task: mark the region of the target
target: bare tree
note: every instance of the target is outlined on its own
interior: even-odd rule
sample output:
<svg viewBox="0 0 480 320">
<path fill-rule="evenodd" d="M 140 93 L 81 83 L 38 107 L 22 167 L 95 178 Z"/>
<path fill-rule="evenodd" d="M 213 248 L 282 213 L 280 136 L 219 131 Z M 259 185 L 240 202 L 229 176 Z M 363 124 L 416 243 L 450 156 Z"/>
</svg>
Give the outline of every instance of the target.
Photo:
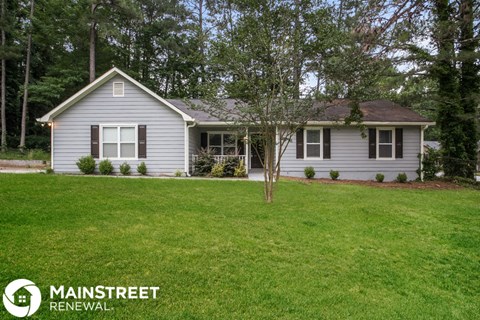
<svg viewBox="0 0 480 320">
<path fill-rule="evenodd" d="M 1 108 L 0 106 L 1 112 L 1 151 L 5 152 L 7 148 L 7 141 L 6 118 L 6 73 L 6 59 L 5 54 L 3 52 L 1 62 Z M 2 0 L 1 7 L 0 18 L 2 22 L 1 31 L 1 44 L 3 49 L 5 50 L 6 44 L 5 23 L 5 7 L 6 5 L 5 0 Z"/>
<path fill-rule="evenodd" d="M 26 124 L 27 115 L 28 109 L 28 92 L 30 72 L 30 67 L 32 40 L 32 23 L 34 12 L 35 1 L 31 0 L 30 15 L 30 25 L 28 31 L 27 46 L 26 59 L 25 74 L 24 89 L 22 109 L 21 128 L 20 142 L 19 147 L 20 151 L 23 151 L 25 148 Z"/>
</svg>

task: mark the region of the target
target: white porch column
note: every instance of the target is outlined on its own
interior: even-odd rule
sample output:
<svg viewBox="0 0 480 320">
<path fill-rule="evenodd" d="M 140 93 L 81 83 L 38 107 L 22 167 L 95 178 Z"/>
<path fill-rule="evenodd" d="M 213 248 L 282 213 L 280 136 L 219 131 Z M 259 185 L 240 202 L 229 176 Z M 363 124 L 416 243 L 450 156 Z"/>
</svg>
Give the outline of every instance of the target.
<svg viewBox="0 0 480 320">
<path fill-rule="evenodd" d="M 250 145 L 249 138 L 250 140 L 249 134 L 249 130 L 247 126 L 246 131 L 246 139 L 244 139 L 245 159 L 245 163 L 246 173 L 248 174 L 250 166 Z"/>
</svg>

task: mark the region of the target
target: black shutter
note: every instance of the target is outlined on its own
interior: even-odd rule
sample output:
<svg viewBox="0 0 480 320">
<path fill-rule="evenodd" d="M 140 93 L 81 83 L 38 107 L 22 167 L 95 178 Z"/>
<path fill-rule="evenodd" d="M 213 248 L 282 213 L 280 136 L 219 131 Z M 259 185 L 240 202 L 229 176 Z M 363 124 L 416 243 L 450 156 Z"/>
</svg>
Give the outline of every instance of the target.
<svg viewBox="0 0 480 320">
<path fill-rule="evenodd" d="M 396 128 L 395 131 L 395 158 L 403 158 L 403 128 Z"/>
<path fill-rule="evenodd" d="M 302 129 L 298 129 L 296 133 L 296 158 L 299 159 L 303 159 L 304 157 L 304 130 Z"/>
<path fill-rule="evenodd" d="M 139 125 L 138 128 L 138 158 L 147 158 L 147 140 L 146 129 L 146 125 Z"/>
<path fill-rule="evenodd" d="M 331 157 L 331 129 L 329 128 L 324 128 L 323 131 L 323 158 L 326 159 L 330 159 Z"/>
<path fill-rule="evenodd" d="M 92 125 L 91 128 L 91 156 L 98 159 L 99 157 L 99 125 Z"/>
<path fill-rule="evenodd" d="M 201 135 L 201 148 L 202 148 L 206 149 L 208 146 L 208 133 L 204 132 L 202 132 Z"/>
<path fill-rule="evenodd" d="M 376 129 L 374 128 L 369 128 L 369 158 L 371 159 L 375 159 L 376 157 Z"/>
</svg>

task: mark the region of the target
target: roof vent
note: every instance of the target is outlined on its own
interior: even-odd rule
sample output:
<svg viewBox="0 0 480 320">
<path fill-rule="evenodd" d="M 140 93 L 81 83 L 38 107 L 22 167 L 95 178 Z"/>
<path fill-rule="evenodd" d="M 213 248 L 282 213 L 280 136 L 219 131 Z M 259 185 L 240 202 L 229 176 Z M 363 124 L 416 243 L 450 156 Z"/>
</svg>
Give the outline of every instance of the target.
<svg viewBox="0 0 480 320">
<path fill-rule="evenodd" d="M 114 82 L 113 85 L 113 96 L 116 97 L 123 97 L 124 95 L 124 82 Z"/>
</svg>

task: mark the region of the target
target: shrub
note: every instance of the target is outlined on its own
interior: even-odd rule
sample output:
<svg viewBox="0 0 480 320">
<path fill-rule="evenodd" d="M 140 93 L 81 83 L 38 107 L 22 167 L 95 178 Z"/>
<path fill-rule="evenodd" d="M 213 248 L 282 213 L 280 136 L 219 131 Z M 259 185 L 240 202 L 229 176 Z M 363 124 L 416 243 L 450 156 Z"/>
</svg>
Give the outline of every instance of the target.
<svg viewBox="0 0 480 320">
<path fill-rule="evenodd" d="M 176 178 L 177 177 L 181 177 L 183 174 L 183 172 L 179 169 L 177 169 L 174 174 Z"/>
<path fill-rule="evenodd" d="M 223 164 L 224 168 L 224 176 L 229 177 L 233 177 L 235 173 L 235 169 L 239 166 L 240 162 L 240 159 L 237 157 L 227 157 L 224 162 Z"/>
<path fill-rule="evenodd" d="M 131 169 L 130 165 L 126 162 L 125 162 L 121 164 L 119 168 L 122 175 L 130 175 L 131 171 Z"/>
<path fill-rule="evenodd" d="M 339 171 L 331 170 L 330 172 L 330 176 L 332 180 L 337 180 L 339 177 L 340 176 Z"/>
<path fill-rule="evenodd" d="M 397 182 L 401 183 L 405 183 L 407 181 L 408 177 L 407 177 L 406 173 L 399 173 L 396 179 Z"/>
<path fill-rule="evenodd" d="M 382 183 L 383 182 L 385 177 L 384 174 L 380 173 L 377 173 L 375 177 L 375 180 L 380 183 Z"/>
<path fill-rule="evenodd" d="M 80 158 L 76 163 L 76 164 L 81 172 L 85 174 L 92 174 L 94 171 L 96 167 L 96 163 L 94 159 L 90 154 L 89 156 L 85 156 Z"/>
<path fill-rule="evenodd" d="M 104 160 L 102 160 L 99 164 L 99 170 L 102 175 L 108 175 L 112 173 L 113 171 L 113 166 L 110 160 L 106 159 Z"/>
<path fill-rule="evenodd" d="M 145 162 L 141 162 L 137 167 L 137 172 L 141 174 L 142 175 L 146 175 L 147 173 L 147 168 Z"/>
<path fill-rule="evenodd" d="M 247 175 L 245 165 L 243 160 L 240 160 L 239 165 L 235 168 L 234 175 L 236 177 L 246 177 Z"/>
<path fill-rule="evenodd" d="M 428 152 L 424 154 L 424 157 L 422 163 L 423 171 L 425 180 L 432 180 L 436 178 L 436 174 L 442 170 L 441 165 L 441 151 L 432 149 L 428 149 Z"/>
<path fill-rule="evenodd" d="M 220 163 L 218 163 L 213 166 L 211 173 L 213 177 L 217 177 L 219 178 L 224 176 L 224 165 Z"/>
<path fill-rule="evenodd" d="M 46 169 L 45 173 L 48 174 L 53 174 L 54 172 L 54 170 L 50 167 L 46 168 Z"/>
<path fill-rule="evenodd" d="M 204 176 L 210 174 L 215 164 L 215 162 L 214 155 L 212 151 L 208 149 L 203 148 L 199 150 L 199 154 L 197 159 L 194 164 L 194 173 L 192 174 L 199 176 Z"/>
<path fill-rule="evenodd" d="M 312 179 L 315 175 L 316 173 L 313 167 L 306 167 L 304 170 L 305 177 L 308 179 Z"/>
</svg>

